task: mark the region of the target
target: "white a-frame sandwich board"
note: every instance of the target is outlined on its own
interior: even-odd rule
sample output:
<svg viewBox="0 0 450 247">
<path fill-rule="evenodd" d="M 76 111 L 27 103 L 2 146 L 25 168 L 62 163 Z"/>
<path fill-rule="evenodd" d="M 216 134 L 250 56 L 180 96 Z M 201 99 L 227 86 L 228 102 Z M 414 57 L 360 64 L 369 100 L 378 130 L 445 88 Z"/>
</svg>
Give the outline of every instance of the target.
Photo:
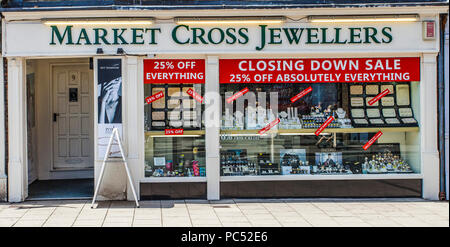
<svg viewBox="0 0 450 247">
<path fill-rule="evenodd" d="M 136 204 L 137 207 L 139 207 L 139 204 L 131 175 L 128 167 L 127 160 L 124 153 L 120 137 L 117 128 L 114 128 L 111 135 L 105 154 L 100 173 L 97 185 L 96 186 L 94 196 L 91 204 L 91 208 L 93 208 L 102 180 L 104 173 L 105 168 L 107 163 L 110 162 L 115 162 L 113 161 L 108 161 L 112 145 L 113 145 L 113 141 L 115 139 L 117 143 L 114 143 L 114 144 L 119 146 L 122 161 L 125 167 L 127 176 L 131 187 Z"/>
</svg>

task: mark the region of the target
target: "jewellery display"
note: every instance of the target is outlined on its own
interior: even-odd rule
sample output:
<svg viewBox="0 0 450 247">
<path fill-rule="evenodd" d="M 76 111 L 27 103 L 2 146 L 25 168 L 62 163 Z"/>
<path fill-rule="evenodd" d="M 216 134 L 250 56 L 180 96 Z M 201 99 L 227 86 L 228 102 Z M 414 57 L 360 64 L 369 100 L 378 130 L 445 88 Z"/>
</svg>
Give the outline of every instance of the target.
<svg viewBox="0 0 450 247">
<path fill-rule="evenodd" d="M 172 99 L 168 100 L 168 108 L 171 109 L 179 108 L 180 104 L 180 100 L 175 99 Z"/>
<path fill-rule="evenodd" d="M 257 169 L 256 162 L 252 162 L 247 159 L 247 154 L 246 150 L 240 149 L 236 150 L 230 150 L 222 151 L 220 160 L 221 164 L 221 176 L 236 176 L 253 175 L 257 175 Z"/>
<path fill-rule="evenodd" d="M 180 120 L 181 116 L 180 111 L 170 111 L 172 112 L 168 112 L 168 119 L 171 120 Z"/>
<path fill-rule="evenodd" d="M 396 95 L 397 105 L 401 106 L 405 106 L 410 105 L 410 89 L 409 85 L 405 84 L 400 84 L 402 85 L 397 85 L 396 88 L 397 93 Z"/>
<path fill-rule="evenodd" d="M 153 112 L 152 115 L 152 119 L 155 120 L 163 120 L 165 119 L 165 115 L 164 112 Z"/>
<path fill-rule="evenodd" d="M 161 127 L 165 126 L 165 122 L 158 122 L 154 121 L 153 123 L 152 121 L 152 126 L 155 127 Z"/>
<path fill-rule="evenodd" d="M 361 145 L 349 139 L 339 139 L 348 137 L 338 134 L 338 142 L 350 142 L 346 145 L 333 148 L 319 148 L 310 141 L 323 137 L 303 136 L 284 136 L 274 137 L 273 142 L 269 139 L 252 139 L 232 137 L 222 141 L 221 146 L 225 148 L 221 150 L 220 159 L 222 176 L 248 176 L 271 175 L 330 175 L 363 174 L 363 164 L 367 156 L 370 160 L 372 156 L 381 153 L 388 152 L 392 153 L 392 158 L 400 162 L 400 143 L 375 143 L 367 150 L 363 150 Z M 396 168 L 393 164 L 393 170 L 387 170 L 385 171 L 380 168 L 373 167 L 370 173 L 381 172 L 412 172 L 412 169 L 402 168 Z M 277 148 L 271 151 L 270 143 L 274 143 Z M 226 149 L 229 147 L 238 147 L 241 149 Z M 365 164 L 364 173 L 367 173 L 368 168 Z M 407 160 L 403 159 L 402 163 L 405 164 Z M 255 147 L 255 140 L 258 144 Z M 410 151 L 405 150 L 406 154 Z"/>
<path fill-rule="evenodd" d="M 259 169 L 259 175 L 279 175 L 280 173 L 279 167 L 278 164 L 272 162 L 270 158 L 270 154 L 268 153 L 258 153 L 257 156 L 257 165 Z"/>
<path fill-rule="evenodd" d="M 381 99 L 382 106 L 394 106 L 394 99 L 395 98 L 386 96 Z"/>
<path fill-rule="evenodd" d="M 361 174 L 369 171 L 368 164 L 364 164 L 366 156 L 369 162 L 373 156 L 384 152 L 379 144 L 393 139 L 404 145 L 414 145 L 407 135 L 397 134 L 396 127 L 406 127 L 418 126 L 414 117 L 411 97 L 409 96 L 411 87 L 408 82 L 372 82 L 370 83 L 336 84 L 332 85 L 326 84 L 245 84 L 247 85 L 229 84 L 221 85 L 221 95 L 228 99 L 244 88 L 249 88 L 244 97 L 222 102 L 222 130 L 257 130 L 263 128 L 272 120 L 279 118 L 279 123 L 272 127 L 279 130 L 293 129 L 294 131 L 281 131 L 274 135 L 258 135 L 258 131 L 222 131 L 220 138 L 221 151 L 220 158 L 222 176 L 244 176 L 277 175 L 296 176 Z M 316 136 L 313 132 L 321 126 L 331 115 L 335 118 L 326 128 L 362 128 L 350 130 L 334 130 L 324 131 L 322 135 Z M 397 86 L 408 85 L 400 89 L 408 93 L 409 105 L 398 106 Z M 409 172 L 407 166 L 399 166 L 390 170 L 375 166 L 370 171 L 371 173 L 382 172 Z M 378 140 L 367 151 L 362 148 L 378 130 L 384 132 L 383 137 Z M 406 164 L 406 159 L 400 159 L 400 148 L 391 150 L 392 156 L 385 155 L 398 163 Z M 379 98 L 372 106 L 368 102 L 387 89 L 389 93 Z M 300 98 L 291 99 L 310 86 L 312 90 Z M 412 128 L 399 128 L 398 133 L 417 131 Z M 402 146 L 402 155 L 416 148 Z M 414 169 L 420 169 L 416 161 L 411 158 Z M 277 94 L 276 100 L 272 101 L 268 95 Z M 295 131 L 297 129 L 311 129 L 311 131 Z"/>
<path fill-rule="evenodd" d="M 367 97 L 366 100 L 366 105 L 369 106 L 370 105 L 371 106 L 378 106 L 379 105 L 379 101 L 374 102 L 372 105 L 369 104 L 369 102 L 375 97 Z"/>
<path fill-rule="evenodd" d="M 145 177 L 197 177 L 207 175 L 201 170 L 205 171 L 205 154 L 204 137 L 168 137 L 164 138 L 156 137 L 148 137 L 145 141 Z"/>
<path fill-rule="evenodd" d="M 183 122 L 181 121 L 170 121 L 169 124 L 169 126 L 177 128 L 182 126 L 183 124 Z"/>
<path fill-rule="evenodd" d="M 363 125 L 367 125 L 368 123 L 369 122 L 365 119 L 353 119 L 354 123 L 356 124 Z"/>
<path fill-rule="evenodd" d="M 148 84 L 149 88 L 148 91 L 153 95 L 163 91 L 164 96 L 150 103 L 151 107 L 146 104 L 145 109 L 149 114 L 145 120 L 146 125 L 145 127 L 147 131 L 154 130 L 163 130 L 167 128 L 172 128 L 197 129 L 201 129 L 201 111 L 202 107 L 201 104 L 197 104 L 195 100 L 185 92 L 190 89 L 194 90 L 199 94 L 202 90 L 203 84 L 184 85 L 176 84 L 167 84 L 163 85 L 159 84 Z M 149 92 L 146 96 L 150 96 Z"/>
<path fill-rule="evenodd" d="M 285 110 L 287 111 L 282 111 L 279 115 L 280 120 L 279 127 L 281 129 L 300 129 L 304 126 L 302 126 L 302 122 L 299 118 L 298 111 L 298 109 L 293 107 L 289 107 Z"/>
<path fill-rule="evenodd" d="M 361 85 L 352 85 L 350 88 L 350 94 L 355 95 L 359 95 L 363 94 L 363 86 Z"/>
<path fill-rule="evenodd" d="M 385 122 L 381 119 L 369 119 L 369 121 L 370 123 L 375 125 L 384 124 Z"/>
<path fill-rule="evenodd" d="M 346 169 L 343 165 L 342 160 L 342 153 L 340 152 L 318 152 L 316 153 L 315 154 L 315 164 L 312 169 L 314 174 L 325 174 L 323 175 L 341 174 L 352 173 Z"/>
<path fill-rule="evenodd" d="M 391 124 L 400 124 L 400 121 L 396 118 L 385 118 L 386 123 Z"/>
<path fill-rule="evenodd" d="M 353 119 L 354 118 L 364 118 L 365 116 L 364 110 L 362 109 L 352 109 L 351 111 Z"/>
<path fill-rule="evenodd" d="M 146 176 L 161 177 L 185 177 L 206 176 L 200 172 L 202 168 L 198 160 L 190 160 L 186 159 L 185 155 L 181 154 L 177 159 L 175 163 L 171 160 L 165 160 L 163 156 L 160 161 L 165 163 L 161 164 L 157 164 L 156 158 L 153 166 L 150 165 L 148 161 L 146 161 L 145 170 Z"/>
<path fill-rule="evenodd" d="M 309 163 L 306 159 L 306 150 L 304 149 L 280 149 L 280 162 L 282 173 L 282 175 L 297 174 L 310 174 L 310 168 Z"/>
<path fill-rule="evenodd" d="M 413 171 L 408 163 L 404 160 L 398 155 L 393 155 L 388 149 L 384 152 L 375 154 L 370 157 L 365 157 L 364 163 L 362 165 L 363 174 L 369 174 L 390 173 L 412 173 Z"/>
<path fill-rule="evenodd" d="M 367 114 L 368 117 L 371 118 L 379 118 L 380 116 L 380 110 L 377 108 L 373 109 L 371 108 L 366 110 Z"/>
<path fill-rule="evenodd" d="M 377 85 L 367 85 L 366 88 L 366 94 L 369 95 L 375 95 L 379 94 L 379 86 Z"/>
<path fill-rule="evenodd" d="M 402 122 L 406 124 L 417 123 L 417 121 L 413 118 L 402 118 L 402 120 L 401 118 Z"/>
<path fill-rule="evenodd" d="M 349 103 L 353 127 L 368 127 L 372 126 L 380 127 L 387 126 L 391 127 L 412 126 L 417 126 L 417 122 L 414 118 L 411 106 L 410 97 L 410 87 L 409 83 L 391 83 L 385 82 L 383 83 L 357 84 L 349 86 Z M 371 105 L 367 104 L 379 93 L 382 92 L 388 88 L 389 93 Z M 363 94 L 354 94 L 357 90 L 352 88 L 356 86 L 360 86 L 363 87 Z M 365 100 L 366 104 L 362 104 Z M 364 109 L 366 114 L 363 113 Z"/>
<path fill-rule="evenodd" d="M 394 94 L 394 89 L 393 85 L 381 85 L 381 89 L 380 91 L 382 92 L 386 90 L 387 89 L 389 90 L 389 94 L 388 95 Z"/>
<path fill-rule="evenodd" d="M 163 99 L 159 99 L 153 102 L 152 103 L 152 108 L 157 109 L 163 109 L 165 106 L 165 100 Z M 153 88 L 152 91 L 152 95 L 157 94 L 157 93 L 163 91 L 164 93 L 164 88 L 163 88 L 157 87 L 159 88 Z"/>
<path fill-rule="evenodd" d="M 351 98 L 351 106 L 354 107 L 363 107 L 364 105 L 364 101 L 362 97 L 358 97 L 354 98 Z"/>
<path fill-rule="evenodd" d="M 401 108 L 397 109 L 399 110 L 399 116 L 402 117 L 412 117 L 413 115 L 412 109 L 410 108 Z"/>
<path fill-rule="evenodd" d="M 396 113 L 394 108 L 383 108 L 382 111 L 383 117 L 396 117 Z"/>
</svg>

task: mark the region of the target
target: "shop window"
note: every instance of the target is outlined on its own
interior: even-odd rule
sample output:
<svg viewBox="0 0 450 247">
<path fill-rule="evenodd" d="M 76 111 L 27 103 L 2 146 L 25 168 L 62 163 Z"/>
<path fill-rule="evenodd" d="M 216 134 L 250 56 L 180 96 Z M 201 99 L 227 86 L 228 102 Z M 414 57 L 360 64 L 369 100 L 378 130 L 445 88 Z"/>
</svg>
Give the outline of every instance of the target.
<svg viewBox="0 0 450 247">
<path fill-rule="evenodd" d="M 221 137 L 221 176 L 305 175 L 390 174 L 403 174 L 420 173 L 420 160 L 418 126 L 419 106 L 419 82 L 371 82 L 367 83 L 251 83 L 244 84 L 234 83 L 221 83 L 220 90 L 221 96 L 225 99 L 222 104 Z M 331 115 L 334 119 L 318 136 L 314 133 Z M 362 147 L 379 131 L 383 133 L 366 151 Z M 370 100 L 385 90 L 389 89 L 389 93 L 374 104 L 369 104 Z M 293 97 L 309 87 L 313 89 L 295 102 L 290 101 Z M 231 102 L 226 100 L 245 88 L 245 92 Z"/>
<path fill-rule="evenodd" d="M 146 100 L 144 101 L 145 141 L 145 177 L 206 177 L 204 131 L 202 120 L 203 105 L 194 99 L 191 92 L 201 95 L 204 90 L 204 84 L 153 84 L 149 83 L 144 85 L 144 89 Z"/>
</svg>

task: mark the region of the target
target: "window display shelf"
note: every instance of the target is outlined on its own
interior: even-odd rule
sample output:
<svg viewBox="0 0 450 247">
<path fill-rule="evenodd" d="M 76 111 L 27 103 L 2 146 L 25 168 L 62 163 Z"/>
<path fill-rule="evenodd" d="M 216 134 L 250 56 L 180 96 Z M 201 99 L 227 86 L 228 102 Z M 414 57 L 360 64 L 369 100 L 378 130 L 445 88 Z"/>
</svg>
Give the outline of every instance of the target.
<svg viewBox="0 0 450 247">
<path fill-rule="evenodd" d="M 221 176 L 220 181 L 223 182 L 251 181 L 276 181 L 299 180 L 358 180 L 381 179 L 422 179 L 424 175 L 420 174 L 356 174 L 334 175 L 314 175 L 306 174 L 304 175 L 268 175 L 264 176 L 260 175 L 256 176 Z"/>
<path fill-rule="evenodd" d="M 200 136 L 205 134 L 205 131 L 203 130 L 185 130 L 182 135 L 165 135 L 165 131 L 146 131 L 145 134 L 146 137 L 191 137 Z"/>
<path fill-rule="evenodd" d="M 147 177 L 140 180 L 141 183 L 168 183 L 187 182 L 206 182 L 206 177 Z"/>
<path fill-rule="evenodd" d="M 379 131 L 386 132 L 415 132 L 419 131 L 419 127 L 388 127 L 384 128 L 374 127 L 368 127 L 366 128 L 332 128 L 326 129 L 321 133 L 374 133 Z M 283 129 L 275 131 L 269 131 L 265 134 L 272 134 L 270 133 L 277 134 L 275 133 L 282 134 L 313 134 L 317 129 Z M 258 130 L 221 130 L 219 134 L 226 135 L 258 135 Z"/>
</svg>

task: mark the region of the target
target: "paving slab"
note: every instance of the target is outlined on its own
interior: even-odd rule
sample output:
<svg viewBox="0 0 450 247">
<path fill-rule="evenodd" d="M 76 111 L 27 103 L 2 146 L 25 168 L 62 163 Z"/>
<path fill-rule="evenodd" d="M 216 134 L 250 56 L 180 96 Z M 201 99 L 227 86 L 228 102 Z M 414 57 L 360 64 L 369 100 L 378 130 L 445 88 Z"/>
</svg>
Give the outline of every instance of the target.
<svg viewBox="0 0 450 247">
<path fill-rule="evenodd" d="M 0 203 L 0 227 L 20 227 L 24 226 L 35 227 L 120 227 L 151 227 L 172 226 L 215 227 L 225 226 L 232 227 L 271 226 L 296 227 L 401 227 L 449 227 L 449 202 L 428 201 L 419 199 L 403 199 L 397 198 L 389 199 L 381 198 L 379 199 L 235 199 L 229 199 L 216 201 L 198 200 L 166 200 L 140 201 L 141 208 L 136 208 L 134 202 L 122 201 L 98 201 L 92 210 L 90 206 L 90 202 L 86 200 L 54 201 L 30 201 L 19 203 Z"/>
</svg>

